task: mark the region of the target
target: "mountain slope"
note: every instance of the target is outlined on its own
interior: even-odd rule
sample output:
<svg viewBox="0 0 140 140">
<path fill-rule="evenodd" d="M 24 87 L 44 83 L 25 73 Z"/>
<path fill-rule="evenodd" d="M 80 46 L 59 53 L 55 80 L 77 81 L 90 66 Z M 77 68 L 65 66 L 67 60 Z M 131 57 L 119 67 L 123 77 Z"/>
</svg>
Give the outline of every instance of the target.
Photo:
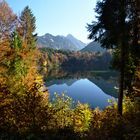
<svg viewBox="0 0 140 140">
<path fill-rule="evenodd" d="M 107 50 L 103 48 L 102 48 L 100 44 L 101 43 L 96 42 L 92 41 L 94 42 L 89 43 L 86 47 L 81 50 L 81 52 L 105 52 Z"/>
<path fill-rule="evenodd" d="M 68 34 L 66 38 L 70 40 L 77 48 L 79 50 L 83 49 L 86 45 L 86 44 L 81 41 L 77 39 L 73 36 L 70 34 Z"/>
</svg>

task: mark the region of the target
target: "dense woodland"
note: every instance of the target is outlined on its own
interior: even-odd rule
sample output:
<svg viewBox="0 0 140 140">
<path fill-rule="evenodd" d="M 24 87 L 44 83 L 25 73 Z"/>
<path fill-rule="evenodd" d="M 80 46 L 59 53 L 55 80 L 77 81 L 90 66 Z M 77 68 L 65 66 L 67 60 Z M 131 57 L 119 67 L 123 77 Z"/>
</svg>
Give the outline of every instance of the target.
<svg viewBox="0 0 140 140">
<path fill-rule="evenodd" d="M 92 140 L 122 140 L 140 140 L 140 134 L 140 65 L 140 9 L 139 11 L 140 4 L 139 0 L 103 0 L 97 2 L 95 10 L 97 14 L 97 21 L 87 25 L 87 28 L 90 33 L 89 38 L 100 42 L 102 46 L 113 50 L 113 58 L 110 54 L 90 53 L 83 53 L 79 52 L 71 53 L 68 52 L 48 50 L 39 50 L 36 46 L 37 36 L 34 32 L 36 27 L 35 22 L 35 18 L 31 10 L 27 5 L 18 17 L 5 1 L 0 1 L 0 139 L 3 140 L 35 139 L 46 140 L 60 139 L 61 140 L 75 139 Z M 88 104 L 80 104 L 82 103 L 73 104 L 73 100 L 62 93 L 62 95 L 55 94 L 55 100 L 52 102 L 48 101 L 49 95 L 48 91 L 43 89 L 44 81 L 40 71 L 41 67 L 45 67 L 45 68 L 61 65 L 74 67 L 73 62 L 81 68 L 85 64 L 90 62 L 92 67 L 95 67 L 95 62 L 100 63 L 100 59 L 105 58 L 108 54 L 107 61 L 112 58 L 112 67 L 120 72 L 120 92 L 118 102 L 110 101 L 110 106 L 103 110 L 89 108 Z"/>
<path fill-rule="evenodd" d="M 103 52 L 81 52 L 79 51 L 75 52 L 59 50 L 56 50 L 48 48 L 42 48 L 40 50 L 42 54 L 40 59 L 39 62 L 41 68 L 46 67 L 48 67 L 48 69 L 58 68 L 58 67 L 74 69 L 81 70 L 85 69 L 86 70 L 110 70 L 108 69 L 111 68 L 110 62 L 111 64 L 112 53 L 111 51 L 107 51 L 102 53 Z"/>
</svg>

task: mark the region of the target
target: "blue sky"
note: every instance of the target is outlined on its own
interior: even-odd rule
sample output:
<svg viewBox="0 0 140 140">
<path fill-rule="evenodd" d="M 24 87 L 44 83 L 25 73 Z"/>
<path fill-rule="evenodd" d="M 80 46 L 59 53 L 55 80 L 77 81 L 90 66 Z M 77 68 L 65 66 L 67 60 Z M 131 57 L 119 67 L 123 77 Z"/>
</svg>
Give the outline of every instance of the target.
<svg viewBox="0 0 140 140">
<path fill-rule="evenodd" d="M 93 9 L 94 9 L 96 4 L 96 0 L 5 0 L 7 1 L 9 5 L 18 16 L 22 10 L 23 10 L 25 6 L 29 5 L 29 6 L 32 10 L 32 11 L 36 18 L 36 28 L 37 26 L 36 32 L 40 35 L 44 35 L 45 33 L 49 33 L 53 35 L 62 35 L 66 36 L 69 33 L 73 35 L 77 38 L 86 43 L 90 42 L 90 40 L 87 40 L 88 33 L 86 28 L 85 28 L 87 23 L 91 23 L 92 20 L 94 20 L 95 14 Z"/>
</svg>

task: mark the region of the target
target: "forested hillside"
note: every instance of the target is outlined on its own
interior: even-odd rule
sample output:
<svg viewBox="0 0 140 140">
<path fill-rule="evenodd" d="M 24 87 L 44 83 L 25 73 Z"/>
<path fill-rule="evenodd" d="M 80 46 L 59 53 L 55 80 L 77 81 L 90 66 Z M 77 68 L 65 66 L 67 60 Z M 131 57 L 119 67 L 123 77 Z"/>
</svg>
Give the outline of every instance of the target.
<svg viewBox="0 0 140 140">
<path fill-rule="evenodd" d="M 101 47 L 101 44 L 97 42 L 94 41 L 90 43 L 86 46 L 84 47 L 86 48 L 81 49 L 81 52 L 102 52 L 100 53 L 106 52 L 106 49 Z"/>
<path fill-rule="evenodd" d="M 43 48 L 41 48 L 42 56 L 40 60 L 40 64 L 43 65 L 45 61 L 45 67 L 52 68 L 50 69 L 60 67 L 74 69 L 85 70 L 83 69 L 92 70 L 109 70 L 110 66 L 111 68 L 110 62 L 111 64 L 112 53 L 108 52 L 100 53 L 101 52 L 96 52 L 88 53 L 90 52 L 83 53 L 79 51 L 78 52 L 74 52 L 58 50 Z"/>
</svg>

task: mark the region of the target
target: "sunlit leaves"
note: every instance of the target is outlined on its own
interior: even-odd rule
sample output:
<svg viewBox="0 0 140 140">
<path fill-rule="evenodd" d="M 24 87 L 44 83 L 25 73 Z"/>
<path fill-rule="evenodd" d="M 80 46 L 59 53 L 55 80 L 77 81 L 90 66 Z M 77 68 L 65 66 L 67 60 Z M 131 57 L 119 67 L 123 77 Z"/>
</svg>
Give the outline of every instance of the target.
<svg viewBox="0 0 140 140">
<path fill-rule="evenodd" d="M 74 123 L 75 121 L 74 126 L 74 130 L 77 132 L 85 132 L 89 131 L 91 124 L 92 117 L 92 113 L 88 105 L 86 104 L 84 104 L 78 103 L 74 111 L 75 115 L 74 113 Z"/>
</svg>

